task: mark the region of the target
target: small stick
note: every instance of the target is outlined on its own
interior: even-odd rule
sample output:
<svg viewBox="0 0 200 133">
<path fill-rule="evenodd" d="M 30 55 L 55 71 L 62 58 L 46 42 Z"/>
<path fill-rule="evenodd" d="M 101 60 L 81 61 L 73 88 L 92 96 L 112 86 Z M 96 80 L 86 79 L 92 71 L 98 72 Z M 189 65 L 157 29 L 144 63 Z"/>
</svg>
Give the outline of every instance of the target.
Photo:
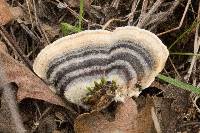
<svg viewBox="0 0 200 133">
<path fill-rule="evenodd" d="M 146 13 L 147 12 L 148 0 L 143 0 L 142 6 L 141 13 L 139 17 L 139 24 L 141 20 L 142 20 Z"/>
<path fill-rule="evenodd" d="M 182 79 L 180 75 L 173 62 L 171 58 L 169 56 L 169 60 L 171 64 L 175 71 L 175 72 L 180 80 L 181 79 Z"/>
<path fill-rule="evenodd" d="M 50 41 L 48 37 L 45 32 L 41 26 L 39 22 L 40 22 L 38 17 L 37 14 L 36 5 L 35 0 L 33 0 L 34 13 L 35 17 L 35 21 L 38 29 L 40 33 L 43 37 L 46 42 L 45 46 L 51 43 L 50 42 Z"/>
<path fill-rule="evenodd" d="M 103 25 L 102 29 L 105 30 L 112 22 L 117 21 L 124 22 L 128 20 L 128 18 L 123 19 L 125 20 L 121 19 L 117 19 L 113 18 L 109 20 Z"/>
<path fill-rule="evenodd" d="M 18 19 L 20 20 L 18 21 L 23 30 L 25 30 L 30 37 L 33 37 L 31 38 L 37 42 L 40 42 L 40 39 L 32 32 L 33 31 L 29 29 L 22 21 L 23 20 Z"/>
<path fill-rule="evenodd" d="M 30 7 L 30 2 L 29 4 L 30 0 L 26 0 L 26 2 L 28 9 L 29 16 L 32 26 L 33 29 L 33 20 Z"/>
<path fill-rule="evenodd" d="M 155 108 L 153 107 L 151 107 L 151 111 L 152 119 L 154 124 L 155 130 L 156 128 L 157 133 L 161 133 L 161 129 L 159 121 L 155 111 Z"/>
<path fill-rule="evenodd" d="M 129 16 L 128 26 L 129 24 L 130 26 L 133 22 L 134 17 L 135 13 L 136 10 L 138 5 L 139 5 L 140 1 L 141 0 L 133 0 L 131 12 L 128 16 Z"/>
<path fill-rule="evenodd" d="M 111 7 L 114 7 L 115 9 L 119 9 L 118 8 L 120 1 L 121 0 L 113 0 L 111 3 Z"/>
<path fill-rule="evenodd" d="M 140 22 L 138 22 L 137 27 L 138 27 L 142 28 L 149 20 L 151 16 L 158 8 L 163 2 L 165 0 L 156 0 L 156 1 L 148 12 L 147 14 L 146 12 L 146 14 Z"/>
<path fill-rule="evenodd" d="M 164 32 L 158 33 L 157 36 L 160 36 L 166 34 L 167 33 L 171 33 L 169 32 L 175 31 L 181 28 L 182 25 L 187 12 L 190 4 L 191 2 L 191 0 L 188 0 L 188 1 L 183 14 L 180 22 L 178 27 L 173 28 Z"/>
<path fill-rule="evenodd" d="M 194 54 L 197 54 L 200 46 L 200 38 L 198 34 L 199 30 L 199 22 L 196 27 L 195 37 L 194 41 L 195 39 L 194 44 Z M 192 59 L 189 69 L 185 77 L 183 78 L 187 81 L 188 81 L 191 75 L 192 71 L 192 70 L 196 68 L 196 64 L 195 66 L 196 62 L 196 58 L 198 57 L 194 56 L 193 55 Z M 199 6 L 197 20 L 199 20 L 200 18 L 200 3 L 199 1 Z"/>
<path fill-rule="evenodd" d="M 1 24 L 0 26 L 0 33 L 6 42 L 13 48 L 14 48 L 14 49 L 18 54 L 21 59 L 22 59 L 29 69 L 33 71 L 32 69 L 32 65 L 30 61 L 23 53 L 16 41 L 12 38 L 11 38 L 9 34 Z"/>
<path fill-rule="evenodd" d="M 61 6 L 63 7 L 61 8 L 67 8 L 65 9 L 70 10 L 68 11 L 72 13 L 71 14 L 75 16 L 77 19 L 78 17 L 79 19 L 80 15 L 77 13 L 72 9 L 65 3 L 63 3 L 58 0 L 56 0 L 60 5 Z M 87 20 L 81 16 L 81 19 L 82 17 L 82 21 L 83 20 L 87 23 L 89 23 L 89 20 Z"/>
<path fill-rule="evenodd" d="M 168 18 L 169 14 L 170 16 L 171 14 L 174 10 L 179 4 L 179 1 L 175 1 L 175 3 L 174 1 L 172 5 L 169 9 L 169 10 L 162 12 L 162 11 L 158 13 L 154 14 L 151 16 L 151 20 L 144 26 L 147 26 L 153 24 L 150 29 L 154 29 L 157 25 L 163 21 L 164 21 Z"/>
</svg>

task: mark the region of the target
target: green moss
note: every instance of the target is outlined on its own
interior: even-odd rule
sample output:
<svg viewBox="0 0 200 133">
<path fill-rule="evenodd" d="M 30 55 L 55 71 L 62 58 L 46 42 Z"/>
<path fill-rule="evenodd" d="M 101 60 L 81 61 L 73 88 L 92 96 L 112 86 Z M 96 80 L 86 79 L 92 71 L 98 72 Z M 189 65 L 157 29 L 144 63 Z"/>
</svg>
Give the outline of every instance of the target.
<svg viewBox="0 0 200 133">
<path fill-rule="evenodd" d="M 64 36 L 71 35 L 69 34 L 80 32 L 81 30 L 77 27 L 67 23 L 61 23 L 61 30 L 64 35 Z"/>
<path fill-rule="evenodd" d="M 87 91 L 88 89 L 89 91 L 86 97 L 84 98 L 83 99 L 83 103 L 87 104 L 88 105 L 95 105 L 95 103 L 98 103 L 98 100 L 101 99 L 102 96 L 113 96 L 114 98 L 115 92 L 115 91 L 118 87 L 116 82 L 114 81 L 108 81 L 103 77 L 102 77 L 99 83 L 96 81 L 94 81 L 95 86 L 93 87 L 87 87 Z"/>
</svg>

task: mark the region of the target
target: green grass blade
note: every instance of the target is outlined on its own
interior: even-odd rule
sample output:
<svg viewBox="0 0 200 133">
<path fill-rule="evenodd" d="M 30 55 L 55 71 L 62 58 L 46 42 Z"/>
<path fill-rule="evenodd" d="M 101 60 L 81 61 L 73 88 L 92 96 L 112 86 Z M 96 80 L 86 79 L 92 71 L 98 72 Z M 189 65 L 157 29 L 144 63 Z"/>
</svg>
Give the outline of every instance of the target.
<svg viewBox="0 0 200 133">
<path fill-rule="evenodd" d="M 179 88 L 187 90 L 197 94 L 200 94 L 200 88 L 194 86 L 180 81 L 172 78 L 170 77 L 168 77 L 160 74 L 156 77 L 166 82 Z"/>
<path fill-rule="evenodd" d="M 79 28 L 81 31 L 82 27 L 83 16 L 84 10 L 84 0 L 80 0 L 80 5 L 79 18 Z"/>
</svg>

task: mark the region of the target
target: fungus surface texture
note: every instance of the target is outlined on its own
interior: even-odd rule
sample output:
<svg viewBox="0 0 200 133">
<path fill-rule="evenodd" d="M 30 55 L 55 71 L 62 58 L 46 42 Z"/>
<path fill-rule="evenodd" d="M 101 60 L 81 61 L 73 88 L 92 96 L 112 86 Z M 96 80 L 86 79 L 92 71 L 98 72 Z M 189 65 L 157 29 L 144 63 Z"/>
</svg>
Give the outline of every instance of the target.
<svg viewBox="0 0 200 133">
<path fill-rule="evenodd" d="M 63 96 L 68 100 L 79 105 L 83 104 L 81 100 L 86 96 L 89 90 L 86 88 L 94 86 L 94 81 L 100 81 L 102 77 L 109 81 L 115 81 L 118 86 L 115 95 L 116 100 L 123 101 L 124 97 L 138 96 L 142 89 L 147 88 L 154 80 L 158 73 L 162 71 L 169 53 L 166 47 L 156 35 L 148 31 L 132 26 L 125 27 L 120 27 L 111 32 L 106 30 L 88 30 L 61 38 L 44 48 L 37 57 L 34 62 L 33 68 L 36 74 L 46 81 L 51 85 L 52 90 Z"/>
</svg>

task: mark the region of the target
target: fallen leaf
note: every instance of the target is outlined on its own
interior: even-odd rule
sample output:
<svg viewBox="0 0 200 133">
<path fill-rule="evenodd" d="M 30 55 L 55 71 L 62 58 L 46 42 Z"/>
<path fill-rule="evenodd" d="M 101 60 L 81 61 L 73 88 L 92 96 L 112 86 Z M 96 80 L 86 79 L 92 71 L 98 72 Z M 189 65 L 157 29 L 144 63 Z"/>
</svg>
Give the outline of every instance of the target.
<svg viewBox="0 0 200 133">
<path fill-rule="evenodd" d="M 19 7 L 11 7 L 13 8 L 9 7 L 9 6 L 5 0 L 0 0 L 0 23 L 1 25 L 5 25 L 6 24 L 12 20 L 17 18 L 23 15 L 23 12 L 21 8 Z"/>
<path fill-rule="evenodd" d="M 16 83 L 18 87 L 17 100 L 19 102 L 24 99 L 27 98 L 31 98 L 41 100 L 43 100 L 47 102 L 65 107 L 65 105 L 61 98 L 54 94 L 49 88 L 46 84 L 44 84 L 42 80 L 41 80 L 36 76 L 26 67 L 22 64 L 21 64 L 14 59 L 3 51 L 4 50 L 0 49 L 0 83 L 1 85 L 4 84 L 11 82 L 15 82 Z"/>
<path fill-rule="evenodd" d="M 106 115 L 100 112 L 94 111 L 96 112 L 81 114 L 83 115 L 78 116 L 76 120 L 75 121 L 74 128 L 76 133 L 96 133 L 94 132 L 103 133 L 122 133 L 120 132 L 127 133 L 132 133 L 137 131 L 137 106 L 135 102 L 131 99 L 128 99 L 125 103 L 121 103 L 117 106 L 114 120 L 109 120 L 109 117 Z"/>
<path fill-rule="evenodd" d="M 6 4 L 5 0 L 0 0 L 0 24 L 5 25 L 6 24 L 13 19 L 13 16 L 9 9 L 9 7 L 7 3 Z"/>
</svg>

